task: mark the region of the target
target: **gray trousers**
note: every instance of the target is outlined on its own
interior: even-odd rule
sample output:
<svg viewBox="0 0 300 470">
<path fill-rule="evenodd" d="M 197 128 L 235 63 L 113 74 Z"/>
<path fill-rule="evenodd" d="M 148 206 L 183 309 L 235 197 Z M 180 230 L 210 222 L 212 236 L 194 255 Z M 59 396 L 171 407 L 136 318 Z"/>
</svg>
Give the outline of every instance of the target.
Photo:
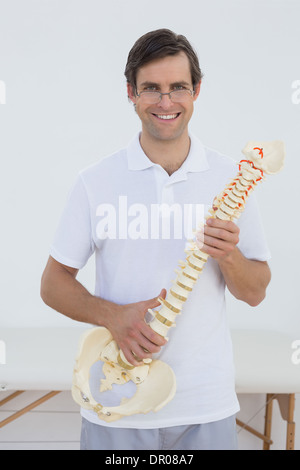
<svg viewBox="0 0 300 470">
<path fill-rule="evenodd" d="M 237 439 L 235 415 L 228 418 L 214 422 L 196 425 L 190 425 L 176 426 L 167 428 L 147 429 L 113 428 L 101 425 L 93 424 L 83 418 L 81 432 L 81 450 L 237 450 Z"/>
</svg>

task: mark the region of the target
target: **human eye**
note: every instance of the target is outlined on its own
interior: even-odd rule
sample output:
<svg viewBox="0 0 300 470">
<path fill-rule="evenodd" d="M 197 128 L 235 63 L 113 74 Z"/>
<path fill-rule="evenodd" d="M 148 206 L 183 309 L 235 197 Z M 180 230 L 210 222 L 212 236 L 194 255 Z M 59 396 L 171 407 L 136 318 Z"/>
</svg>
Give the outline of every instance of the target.
<svg viewBox="0 0 300 470">
<path fill-rule="evenodd" d="M 153 92 L 157 91 L 157 87 L 155 86 L 147 86 L 149 87 L 145 87 L 144 90 L 144 91 Z"/>
<path fill-rule="evenodd" d="M 188 88 L 190 88 L 188 83 L 184 82 L 177 82 L 172 85 L 172 91 L 185 91 L 190 89 Z"/>
<path fill-rule="evenodd" d="M 153 91 L 157 91 L 159 89 L 158 84 L 153 82 L 147 81 L 146 81 L 140 85 L 140 87 L 141 91 L 145 92 L 146 91 L 148 92 Z"/>
</svg>

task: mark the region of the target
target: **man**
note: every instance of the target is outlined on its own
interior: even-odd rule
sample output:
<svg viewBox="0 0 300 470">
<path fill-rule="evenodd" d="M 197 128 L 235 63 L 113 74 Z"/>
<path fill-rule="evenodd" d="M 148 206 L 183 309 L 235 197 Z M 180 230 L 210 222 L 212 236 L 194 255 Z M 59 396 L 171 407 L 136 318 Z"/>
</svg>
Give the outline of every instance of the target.
<svg viewBox="0 0 300 470">
<path fill-rule="evenodd" d="M 143 359 L 158 356 L 172 367 L 176 375 L 177 389 L 174 399 L 158 412 L 131 416 L 112 423 L 103 422 L 91 411 L 83 410 L 81 449 L 236 449 L 235 415 L 239 408 L 235 392 L 230 335 L 227 326 L 224 294 L 226 286 L 235 297 L 255 307 L 263 300 L 271 276 L 267 261 L 269 256 L 253 196 L 249 200 L 238 224 L 209 218 L 202 234 L 198 231 L 198 238 L 203 238 L 202 248 L 210 257 L 186 304 L 182 315 L 167 341 L 151 329 L 145 320 L 146 311 L 159 306 L 158 295 L 164 297 L 172 279 L 175 263 L 184 256 L 186 237 L 172 234 L 164 238 L 160 228 L 137 229 L 137 209 L 151 209 L 158 206 L 182 207 L 201 204 L 208 210 L 216 196 L 236 173 L 236 166 L 229 158 L 203 146 L 200 141 L 189 133 L 188 126 L 200 91 L 202 75 L 196 54 L 185 37 L 163 29 L 144 34 L 135 44 L 129 54 L 125 72 L 128 96 L 141 122 L 141 132 L 127 147 L 80 173 L 63 214 L 42 279 L 41 294 L 46 304 L 75 320 L 108 328 L 129 362 L 137 367 Z M 75 277 L 94 252 L 96 259 L 96 282 L 95 295 L 91 295 Z M 114 222 L 103 214 L 113 208 Z M 163 223 L 165 215 L 158 211 L 158 222 Z M 146 223 L 154 221 L 149 215 Z"/>
</svg>

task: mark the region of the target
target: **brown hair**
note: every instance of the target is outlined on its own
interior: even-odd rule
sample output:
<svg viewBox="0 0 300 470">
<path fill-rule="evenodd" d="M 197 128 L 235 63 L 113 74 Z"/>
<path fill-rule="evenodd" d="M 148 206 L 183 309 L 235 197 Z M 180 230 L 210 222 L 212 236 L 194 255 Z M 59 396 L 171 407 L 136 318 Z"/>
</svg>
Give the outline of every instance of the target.
<svg viewBox="0 0 300 470">
<path fill-rule="evenodd" d="M 203 75 L 200 68 L 197 55 L 193 48 L 185 36 L 176 34 L 170 30 L 166 29 L 159 29 L 145 34 L 136 41 L 129 53 L 125 70 L 125 75 L 128 83 L 136 90 L 136 77 L 139 68 L 153 60 L 165 57 L 169 55 L 175 55 L 182 51 L 185 52 L 189 60 L 192 79 L 193 87 L 202 79 Z"/>
</svg>

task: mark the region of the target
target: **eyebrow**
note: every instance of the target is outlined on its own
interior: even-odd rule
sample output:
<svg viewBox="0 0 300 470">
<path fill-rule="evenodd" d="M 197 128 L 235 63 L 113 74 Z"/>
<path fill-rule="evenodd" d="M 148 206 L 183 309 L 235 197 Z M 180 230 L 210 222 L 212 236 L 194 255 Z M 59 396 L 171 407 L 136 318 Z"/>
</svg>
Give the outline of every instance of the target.
<svg viewBox="0 0 300 470">
<path fill-rule="evenodd" d="M 160 84 L 158 83 L 153 82 L 149 81 L 145 81 L 140 84 L 140 87 L 155 87 L 160 88 Z M 170 87 L 183 86 L 192 86 L 191 84 L 183 80 L 184 81 L 178 81 L 170 84 Z"/>
</svg>

